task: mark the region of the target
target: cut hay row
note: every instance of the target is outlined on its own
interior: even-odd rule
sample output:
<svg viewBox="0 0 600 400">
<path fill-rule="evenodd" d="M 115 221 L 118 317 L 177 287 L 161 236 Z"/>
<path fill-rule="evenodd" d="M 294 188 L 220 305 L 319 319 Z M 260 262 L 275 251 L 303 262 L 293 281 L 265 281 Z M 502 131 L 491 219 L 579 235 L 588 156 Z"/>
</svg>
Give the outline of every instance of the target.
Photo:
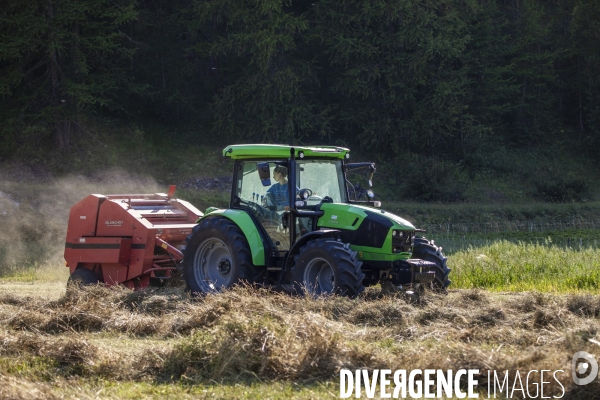
<svg viewBox="0 0 600 400">
<path fill-rule="evenodd" d="M 178 384 L 193 385 L 278 382 L 301 386 L 339 382 L 339 369 L 480 369 L 479 386 L 487 389 L 487 370 L 527 372 L 534 369 L 565 370 L 558 377 L 571 396 L 599 395 L 600 386 L 595 384 L 575 389 L 570 374 L 571 358 L 576 351 L 598 352 L 599 348 L 588 339 L 600 339 L 600 297 L 588 295 L 569 295 L 492 293 L 473 290 L 455 290 L 446 296 L 430 294 L 422 304 L 413 305 L 395 297 L 380 297 L 376 290 L 369 290 L 361 299 L 331 298 L 299 298 L 251 288 L 241 288 L 192 300 L 179 288 L 133 292 L 120 288 L 93 287 L 70 293 L 55 301 L 11 295 L 0 296 L 0 376 L 6 383 L 0 391 L 0 397 L 15 398 L 13 380 L 24 380 L 24 390 L 71 396 L 76 394 L 60 383 L 76 379 L 90 391 L 117 384 Z M 554 384 L 545 386 L 549 394 L 561 394 L 560 386 Z M 47 392 L 46 382 L 56 383 L 56 388 Z M 321 392 L 340 393 L 334 387 Z"/>
</svg>

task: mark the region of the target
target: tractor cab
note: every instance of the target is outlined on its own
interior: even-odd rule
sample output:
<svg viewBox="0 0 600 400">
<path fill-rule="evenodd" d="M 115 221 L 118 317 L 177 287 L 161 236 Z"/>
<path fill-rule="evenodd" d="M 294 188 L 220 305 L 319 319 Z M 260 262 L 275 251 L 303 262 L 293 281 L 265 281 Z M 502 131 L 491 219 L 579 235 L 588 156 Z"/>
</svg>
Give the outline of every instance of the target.
<svg viewBox="0 0 600 400">
<path fill-rule="evenodd" d="M 288 251 L 295 240 L 301 236 L 316 229 L 317 225 L 313 217 L 322 202 L 347 203 L 347 195 L 344 179 L 342 160 L 314 159 L 303 159 L 296 162 L 294 168 L 290 168 L 288 160 L 264 160 L 237 160 L 231 203 L 232 208 L 247 210 L 264 228 L 270 239 L 272 248 L 279 251 Z M 314 215 L 295 218 L 295 211 L 310 212 Z M 290 172 L 295 175 L 295 180 L 288 176 Z M 295 181 L 295 187 L 292 186 L 291 181 Z"/>
</svg>

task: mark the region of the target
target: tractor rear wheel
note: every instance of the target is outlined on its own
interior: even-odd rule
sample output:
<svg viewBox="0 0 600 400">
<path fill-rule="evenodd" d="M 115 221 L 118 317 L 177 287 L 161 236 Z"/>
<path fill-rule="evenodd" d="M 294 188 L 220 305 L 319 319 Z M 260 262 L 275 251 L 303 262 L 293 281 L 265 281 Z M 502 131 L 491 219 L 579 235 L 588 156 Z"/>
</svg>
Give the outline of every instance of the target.
<svg viewBox="0 0 600 400">
<path fill-rule="evenodd" d="M 295 257 L 292 269 L 294 286 L 297 293 L 317 295 L 326 294 L 338 294 L 354 298 L 364 290 L 363 280 L 365 276 L 361 269 L 362 262 L 357 259 L 356 252 L 350 249 L 349 245 L 329 239 L 315 239 L 303 246 Z"/>
<path fill-rule="evenodd" d="M 92 271 L 86 268 L 78 268 L 72 273 L 68 279 L 67 283 L 67 287 L 76 288 L 80 288 L 83 286 L 93 285 L 99 283 L 99 279 L 97 275 Z"/>
<path fill-rule="evenodd" d="M 198 225 L 194 227 L 191 234 L 187 237 L 183 263 L 183 274 L 187 290 L 195 294 L 213 292 L 228 288 L 242 282 L 253 283 L 260 281 L 265 269 L 253 265 L 250 248 L 247 240 L 240 228 L 229 219 L 222 217 L 214 217 L 202 220 Z"/>
<path fill-rule="evenodd" d="M 434 241 L 430 241 L 424 237 L 416 237 L 415 239 L 412 258 L 419 259 L 435 263 L 436 265 L 434 268 L 435 274 L 435 278 L 433 282 L 433 289 L 444 293 L 452 281 L 448 278 L 451 270 L 447 266 L 447 259 L 442 252 L 442 248 L 435 245 Z"/>
</svg>

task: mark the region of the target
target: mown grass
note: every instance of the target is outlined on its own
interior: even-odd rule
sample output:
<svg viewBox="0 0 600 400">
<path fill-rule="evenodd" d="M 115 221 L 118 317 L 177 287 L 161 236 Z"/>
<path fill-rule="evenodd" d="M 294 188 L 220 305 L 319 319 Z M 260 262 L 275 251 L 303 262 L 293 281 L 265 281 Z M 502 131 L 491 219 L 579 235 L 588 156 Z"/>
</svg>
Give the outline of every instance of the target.
<svg viewBox="0 0 600 400">
<path fill-rule="evenodd" d="M 338 397 L 339 369 L 451 369 L 466 368 L 479 369 L 479 389 L 486 390 L 488 370 L 520 372 L 522 376 L 532 369 L 564 370 L 559 377 L 570 398 L 592 398 L 600 393 L 599 384 L 576 388 L 570 377 L 570 360 L 575 351 L 585 350 L 594 354 L 599 350 L 589 339 L 600 340 L 600 303 L 597 296 L 530 293 L 498 294 L 477 290 L 453 290 L 446 296 L 429 293 L 420 304 L 411 304 L 398 297 L 380 296 L 374 289 L 355 300 L 339 297 L 301 298 L 250 288 L 238 288 L 191 301 L 180 289 L 150 290 L 135 292 L 120 288 L 93 287 L 69 293 L 56 301 L 0 294 L 0 398 L 190 398 L 205 397 L 228 398 L 315 398 Z M 561 395 L 560 386 L 552 384 L 545 386 L 545 395 Z"/>
</svg>

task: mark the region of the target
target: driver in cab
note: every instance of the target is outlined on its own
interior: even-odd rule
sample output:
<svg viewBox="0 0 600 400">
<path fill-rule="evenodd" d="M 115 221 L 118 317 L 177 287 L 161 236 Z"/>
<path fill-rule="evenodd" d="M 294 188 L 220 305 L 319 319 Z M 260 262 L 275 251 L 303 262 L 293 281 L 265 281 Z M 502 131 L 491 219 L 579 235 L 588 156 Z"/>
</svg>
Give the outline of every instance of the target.
<svg viewBox="0 0 600 400">
<path fill-rule="evenodd" d="M 288 187 L 289 187 L 287 178 L 288 174 L 288 171 L 286 167 L 277 165 L 273 172 L 273 178 L 277 183 L 273 184 L 268 190 L 265 197 L 267 204 L 275 208 L 276 211 L 289 211 L 289 198 Z M 304 223 L 299 218 L 298 223 L 299 232 L 301 235 L 308 233 Z M 283 226 L 286 227 L 287 223 L 282 220 Z M 299 190 L 297 187 L 296 192 Z M 287 220 L 285 216 L 283 218 Z"/>
<path fill-rule="evenodd" d="M 268 202 L 272 202 L 275 207 L 277 211 L 280 211 L 289 209 L 288 184 L 287 178 L 288 172 L 286 167 L 281 166 L 277 165 L 273 172 L 273 178 L 277 183 L 274 184 L 268 189 L 266 197 Z"/>
</svg>

